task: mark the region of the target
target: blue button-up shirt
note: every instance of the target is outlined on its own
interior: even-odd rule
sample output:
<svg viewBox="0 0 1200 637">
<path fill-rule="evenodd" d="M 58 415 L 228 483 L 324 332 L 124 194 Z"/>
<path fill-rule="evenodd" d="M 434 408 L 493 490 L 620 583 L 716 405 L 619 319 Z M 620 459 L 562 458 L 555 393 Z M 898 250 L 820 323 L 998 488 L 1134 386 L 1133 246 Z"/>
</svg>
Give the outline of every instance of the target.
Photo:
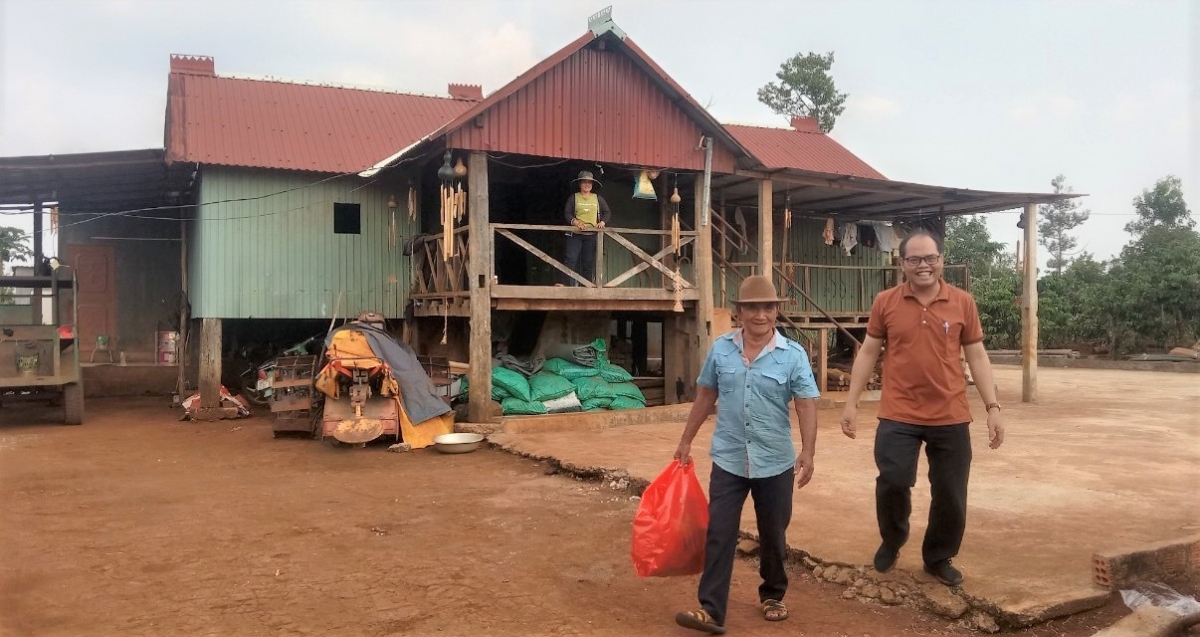
<svg viewBox="0 0 1200 637">
<path fill-rule="evenodd" d="M 746 478 L 764 478 L 781 474 L 795 465 L 796 451 L 792 440 L 789 402 L 794 398 L 818 398 L 819 394 L 808 357 L 802 346 L 776 332 L 773 346 L 765 347 L 755 360 L 747 364 L 744 358 L 740 329 L 717 338 L 710 349 L 697 380 L 698 384 L 718 392 L 717 419 L 710 452 L 713 462 L 726 471 Z"/>
</svg>

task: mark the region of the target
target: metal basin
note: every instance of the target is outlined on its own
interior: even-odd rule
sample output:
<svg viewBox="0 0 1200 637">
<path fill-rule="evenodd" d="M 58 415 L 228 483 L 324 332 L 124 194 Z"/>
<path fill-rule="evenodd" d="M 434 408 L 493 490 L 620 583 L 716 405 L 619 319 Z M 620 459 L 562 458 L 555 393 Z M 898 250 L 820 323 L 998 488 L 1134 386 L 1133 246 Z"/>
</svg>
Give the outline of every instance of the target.
<svg viewBox="0 0 1200 637">
<path fill-rule="evenodd" d="M 467 453 L 474 451 L 480 447 L 484 439 L 483 435 L 468 433 L 452 433 L 436 436 L 433 441 L 435 447 L 439 452 L 452 454 Z"/>
</svg>

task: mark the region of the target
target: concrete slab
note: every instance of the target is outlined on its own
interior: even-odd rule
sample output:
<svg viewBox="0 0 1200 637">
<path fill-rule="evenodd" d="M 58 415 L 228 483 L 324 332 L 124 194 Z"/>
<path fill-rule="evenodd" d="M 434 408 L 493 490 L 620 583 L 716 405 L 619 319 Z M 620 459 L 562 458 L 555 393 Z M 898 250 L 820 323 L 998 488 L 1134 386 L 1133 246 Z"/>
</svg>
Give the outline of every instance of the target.
<svg viewBox="0 0 1200 637">
<path fill-rule="evenodd" d="M 1190 375 L 1104 370 L 1044 369 L 1039 374 L 1041 402 L 1034 405 L 1020 404 L 1021 369 L 999 365 L 996 373 L 1008 431 L 1005 446 L 995 451 L 988 449 L 985 426 L 973 427 L 974 460 L 967 534 L 957 563 L 967 578 L 956 594 L 978 610 L 993 614 L 1004 626 L 1021 626 L 1099 606 L 1109 593 L 1093 585 L 1092 556 L 1191 536 L 1200 531 L 1200 508 L 1195 506 L 1195 493 L 1200 491 L 1200 387 Z M 872 452 L 876 405 L 861 405 L 858 440 L 842 437 L 837 421 L 839 410 L 821 410 L 815 479 L 797 495 L 788 545 L 820 563 L 862 567 L 869 563 L 879 541 L 874 515 L 874 465 Z M 516 453 L 554 460 L 564 466 L 590 469 L 597 474 L 626 473 L 632 485 L 652 480 L 670 461 L 684 424 L 682 420 L 592 431 L 493 435 L 490 440 Z M 918 590 L 933 581 L 921 571 L 920 548 L 928 514 L 929 484 L 921 477 L 913 492 L 912 536 L 897 564 Z M 692 446 L 701 480 L 707 484 L 710 423 Z M 752 506 L 743 511 L 743 531 L 754 534 Z M 973 394 L 973 411 L 978 417 L 984 413 L 981 402 Z"/>
</svg>

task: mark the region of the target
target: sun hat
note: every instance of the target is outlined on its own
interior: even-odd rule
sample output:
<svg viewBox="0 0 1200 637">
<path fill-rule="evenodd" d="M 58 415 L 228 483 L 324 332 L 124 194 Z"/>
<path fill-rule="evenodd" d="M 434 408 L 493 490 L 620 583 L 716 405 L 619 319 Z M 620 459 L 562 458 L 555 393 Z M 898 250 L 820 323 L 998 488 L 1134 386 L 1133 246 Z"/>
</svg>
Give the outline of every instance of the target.
<svg viewBox="0 0 1200 637">
<path fill-rule="evenodd" d="M 748 276 L 741 284 L 735 303 L 780 303 L 786 300 L 778 297 L 774 284 L 769 277 L 761 275 Z"/>
<path fill-rule="evenodd" d="M 601 183 L 594 177 L 592 172 L 584 170 L 579 172 L 578 177 L 572 181 L 572 184 L 582 181 L 589 181 L 593 183 L 595 188 L 601 188 Z"/>
</svg>

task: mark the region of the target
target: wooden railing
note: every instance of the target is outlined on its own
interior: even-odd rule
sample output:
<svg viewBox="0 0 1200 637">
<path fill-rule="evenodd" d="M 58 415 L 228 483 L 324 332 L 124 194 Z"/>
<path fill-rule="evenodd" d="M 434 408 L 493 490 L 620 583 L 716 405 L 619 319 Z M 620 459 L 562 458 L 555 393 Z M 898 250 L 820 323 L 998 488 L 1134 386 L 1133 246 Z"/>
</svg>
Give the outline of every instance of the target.
<svg viewBox="0 0 1200 637">
<path fill-rule="evenodd" d="M 469 297 L 468 276 L 469 255 L 468 236 L 469 226 L 463 226 L 453 230 L 452 236 L 453 245 L 449 260 L 444 257 L 444 236 L 440 234 L 423 237 L 415 242 L 411 258 L 413 285 L 411 297 L 415 299 L 442 299 L 458 297 Z"/>
<path fill-rule="evenodd" d="M 581 232 L 561 225 L 503 224 L 490 224 L 495 242 L 499 236 L 511 242 L 583 287 L 598 288 L 617 288 L 646 271 L 651 270 L 661 275 L 669 287 L 676 279 L 676 270 L 668 265 L 667 258 L 676 252 L 677 248 L 693 243 L 697 237 L 695 231 L 679 231 L 679 246 L 671 244 L 671 232 L 667 230 L 625 228 L 608 228 L 586 231 L 597 235 L 595 281 L 589 281 L 555 258 L 533 244 L 529 239 L 529 234 L 551 232 L 561 234 L 567 232 Z M 634 266 L 620 273 L 608 276 L 605 270 L 605 250 L 626 250 L 633 258 Z M 630 236 L 643 236 L 650 235 L 659 237 L 662 247 L 652 253 L 631 241 Z M 681 272 L 678 276 L 679 286 L 683 289 L 696 289 L 695 280 L 690 280 Z"/>
</svg>

